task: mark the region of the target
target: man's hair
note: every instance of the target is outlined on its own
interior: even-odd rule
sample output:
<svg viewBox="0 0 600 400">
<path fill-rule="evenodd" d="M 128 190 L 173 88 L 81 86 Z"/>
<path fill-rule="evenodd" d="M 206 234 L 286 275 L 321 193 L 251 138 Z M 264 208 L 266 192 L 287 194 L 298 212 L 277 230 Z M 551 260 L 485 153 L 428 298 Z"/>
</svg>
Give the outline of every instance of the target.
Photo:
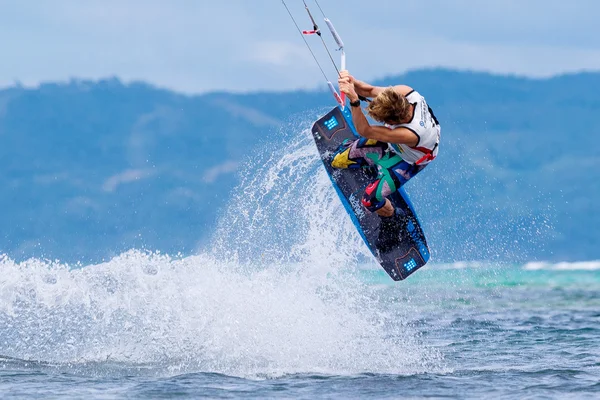
<svg viewBox="0 0 600 400">
<path fill-rule="evenodd" d="M 376 121 L 384 123 L 393 123 L 398 124 L 410 118 L 411 107 L 409 102 L 406 97 L 396 92 L 393 87 L 388 87 L 370 102 L 367 108 L 369 115 Z"/>
</svg>

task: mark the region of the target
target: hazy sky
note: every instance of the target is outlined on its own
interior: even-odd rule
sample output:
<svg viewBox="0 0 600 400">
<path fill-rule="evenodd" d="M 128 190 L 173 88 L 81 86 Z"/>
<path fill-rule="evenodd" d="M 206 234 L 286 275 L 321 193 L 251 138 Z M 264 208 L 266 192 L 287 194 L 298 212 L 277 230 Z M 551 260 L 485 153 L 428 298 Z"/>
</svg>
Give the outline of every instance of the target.
<svg viewBox="0 0 600 400">
<path fill-rule="evenodd" d="M 141 80 L 183 92 L 194 93 L 216 90 L 279 90 L 322 85 L 323 79 L 280 0 L 0 0 L 0 88 L 18 81 L 26 85 L 35 85 L 42 81 L 64 81 L 72 77 L 93 79 L 116 76 L 126 81 Z M 440 66 L 534 76 L 546 76 L 570 71 L 600 70 L 600 36 L 597 31 L 600 18 L 600 0 L 370 0 L 320 0 L 320 4 L 343 38 L 347 49 L 349 70 L 361 79 L 371 80 L 417 68 Z M 312 28 L 300 0 L 286 0 L 303 29 Z M 331 78 L 336 77 L 317 37 L 308 37 Z M 321 15 L 313 0 L 307 0 L 317 17 Z"/>
</svg>

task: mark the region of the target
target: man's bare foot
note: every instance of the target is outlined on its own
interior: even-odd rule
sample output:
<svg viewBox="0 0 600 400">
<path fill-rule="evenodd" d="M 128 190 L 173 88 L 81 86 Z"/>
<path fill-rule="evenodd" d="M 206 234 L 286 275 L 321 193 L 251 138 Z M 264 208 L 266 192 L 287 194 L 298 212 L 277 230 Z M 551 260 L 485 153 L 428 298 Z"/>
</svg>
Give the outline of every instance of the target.
<svg viewBox="0 0 600 400">
<path fill-rule="evenodd" d="M 394 215 L 395 210 L 392 204 L 389 199 L 386 199 L 385 205 L 383 207 L 376 211 L 377 214 L 382 217 L 390 217 Z"/>
</svg>

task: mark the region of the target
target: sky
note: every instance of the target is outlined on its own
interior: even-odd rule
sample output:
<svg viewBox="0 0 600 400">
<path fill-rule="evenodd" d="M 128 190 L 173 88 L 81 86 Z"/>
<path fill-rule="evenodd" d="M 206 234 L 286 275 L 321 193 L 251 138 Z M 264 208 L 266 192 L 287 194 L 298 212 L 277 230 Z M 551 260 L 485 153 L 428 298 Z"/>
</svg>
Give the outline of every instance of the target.
<svg viewBox="0 0 600 400">
<path fill-rule="evenodd" d="M 280 0 L 0 0 L 0 88 L 14 85 L 37 86 L 42 82 L 117 77 L 126 82 L 144 81 L 157 86 L 191 94 L 213 91 L 231 91 L 240 92 L 323 87 L 324 79 Z M 320 0 L 319 3 L 344 40 L 350 72 L 359 79 L 370 81 L 420 68 L 443 67 L 536 77 L 542 77 L 585 70 L 600 70 L 600 35 L 596 32 L 600 17 L 600 1 L 596 0 L 370 0 Z M 318 37 L 306 37 L 330 79 L 335 79 L 335 72 Z M 285 0 L 302 29 L 310 29 L 311 25 L 301 0 Z M 314 0 L 306 0 L 318 23 L 323 19 Z M 322 26 L 327 43 L 335 48 L 323 22 Z"/>
</svg>

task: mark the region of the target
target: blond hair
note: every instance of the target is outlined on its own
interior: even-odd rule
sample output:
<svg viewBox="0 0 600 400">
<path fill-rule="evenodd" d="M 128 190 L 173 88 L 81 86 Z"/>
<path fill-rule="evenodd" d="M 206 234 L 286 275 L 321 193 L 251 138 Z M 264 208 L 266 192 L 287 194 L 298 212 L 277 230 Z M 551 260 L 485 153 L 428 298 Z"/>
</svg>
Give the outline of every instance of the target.
<svg viewBox="0 0 600 400">
<path fill-rule="evenodd" d="M 376 121 L 384 123 L 400 123 L 409 119 L 411 115 L 411 105 L 406 97 L 396 92 L 393 87 L 387 87 L 384 91 L 374 98 L 367 108 L 369 115 Z"/>
</svg>

